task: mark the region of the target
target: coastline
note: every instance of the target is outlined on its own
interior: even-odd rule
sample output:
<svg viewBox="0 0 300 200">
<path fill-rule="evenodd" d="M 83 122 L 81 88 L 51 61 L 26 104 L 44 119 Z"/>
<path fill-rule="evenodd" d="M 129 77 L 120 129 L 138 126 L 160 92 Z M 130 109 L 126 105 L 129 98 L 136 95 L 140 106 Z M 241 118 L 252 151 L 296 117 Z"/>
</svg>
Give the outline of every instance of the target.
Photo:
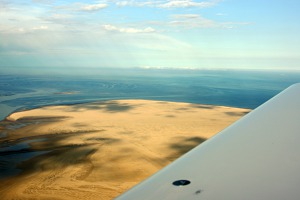
<svg viewBox="0 0 300 200">
<path fill-rule="evenodd" d="M 234 108 L 230 107 L 165 101 L 135 100 L 113 100 L 79 104 L 67 105 L 48 106 L 12 113 L 5 121 L 1 121 L 2 130 L 7 136 L 0 138 L 0 145 L 13 146 L 24 142 L 28 144 L 27 151 L 32 152 L 40 152 L 41 154 L 15 164 L 22 172 L 12 177 L 3 179 L 0 185 L 0 197 L 7 199 L 21 198 L 58 199 L 110 199 L 120 194 L 154 173 L 194 147 L 203 142 L 247 113 L 251 109 Z M 12 151 L 5 151 L 10 155 L 24 155 L 24 148 Z"/>
</svg>

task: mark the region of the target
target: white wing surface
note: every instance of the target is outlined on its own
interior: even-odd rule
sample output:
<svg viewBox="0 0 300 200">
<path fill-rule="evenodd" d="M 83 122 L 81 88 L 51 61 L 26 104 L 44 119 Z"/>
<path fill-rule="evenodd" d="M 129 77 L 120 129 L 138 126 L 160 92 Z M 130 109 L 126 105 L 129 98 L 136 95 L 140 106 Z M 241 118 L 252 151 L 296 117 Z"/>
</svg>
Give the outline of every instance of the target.
<svg viewBox="0 0 300 200">
<path fill-rule="evenodd" d="M 117 198 L 119 200 L 153 200 L 178 199 L 229 200 L 300 200 L 300 84 L 296 84 L 285 90 L 212 138 L 203 143 L 152 176 Z"/>
</svg>

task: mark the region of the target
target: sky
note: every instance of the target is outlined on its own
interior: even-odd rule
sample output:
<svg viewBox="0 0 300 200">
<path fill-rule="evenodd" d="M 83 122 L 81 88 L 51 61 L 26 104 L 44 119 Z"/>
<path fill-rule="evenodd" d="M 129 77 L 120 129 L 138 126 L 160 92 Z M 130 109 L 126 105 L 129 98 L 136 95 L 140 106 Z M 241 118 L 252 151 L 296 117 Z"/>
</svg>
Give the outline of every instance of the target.
<svg viewBox="0 0 300 200">
<path fill-rule="evenodd" d="M 0 0 L 0 69 L 13 69 L 90 68 L 133 68 L 137 67 L 146 68 L 226 69 L 281 69 L 300 70 L 300 0 L 203 0 L 104 0 L 100 1 L 92 0 Z"/>
</svg>

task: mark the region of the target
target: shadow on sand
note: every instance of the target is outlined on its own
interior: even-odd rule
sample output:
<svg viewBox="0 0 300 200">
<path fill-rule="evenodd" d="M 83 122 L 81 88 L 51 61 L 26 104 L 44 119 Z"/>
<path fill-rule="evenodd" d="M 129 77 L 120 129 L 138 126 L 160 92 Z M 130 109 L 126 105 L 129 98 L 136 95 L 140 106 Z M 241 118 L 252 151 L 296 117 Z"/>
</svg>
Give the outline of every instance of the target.
<svg viewBox="0 0 300 200">
<path fill-rule="evenodd" d="M 249 113 L 251 111 L 247 111 L 243 112 L 226 112 L 224 113 L 230 116 L 234 116 L 241 117 Z"/>
<path fill-rule="evenodd" d="M 66 111 L 71 112 L 77 112 L 83 110 L 101 110 L 107 112 L 113 113 L 120 112 L 125 112 L 130 110 L 134 108 L 135 106 L 130 105 L 126 103 L 120 103 L 117 101 L 113 101 L 103 101 L 85 104 L 77 104 L 68 106 L 68 107 L 66 110 Z"/>
<path fill-rule="evenodd" d="M 21 175 L 34 173 L 36 169 L 43 170 L 58 169 L 88 161 L 89 157 L 99 149 L 94 145 L 112 144 L 120 141 L 121 140 L 107 137 L 95 137 L 94 133 L 99 133 L 105 131 L 105 130 L 65 130 L 66 131 L 58 130 L 58 132 L 53 131 L 47 134 L 36 134 L 41 126 L 59 122 L 66 118 L 62 117 L 46 117 L 32 118 L 24 118 L 14 122 L 6 121 L 4 127 L 6 126 L 11 129 L 6 129 L 8 133 L 17 131 L 20 133 L 29 133 L 24 135 L 9 137 L 1 138 L 0 143 L 0 179 L 5 178 L 12 177 L 19 174 Z M 89 138 L 73 144 L 66 142 L 74 137 L 82 137 Z M 18 125 L 26 123 L 25 127 Z"/>
<path fill-rule="evenodd" d="M 169 147 L 172 151 L 173 153 L 167 157 L 170 158 L 168 159 L 174 160 L 179 157 L 186 153 L 197 146 L 202 143 L 206 140 L 206 138 L 198 137 L 176 137 L 169 145 Z"/>
</svg>

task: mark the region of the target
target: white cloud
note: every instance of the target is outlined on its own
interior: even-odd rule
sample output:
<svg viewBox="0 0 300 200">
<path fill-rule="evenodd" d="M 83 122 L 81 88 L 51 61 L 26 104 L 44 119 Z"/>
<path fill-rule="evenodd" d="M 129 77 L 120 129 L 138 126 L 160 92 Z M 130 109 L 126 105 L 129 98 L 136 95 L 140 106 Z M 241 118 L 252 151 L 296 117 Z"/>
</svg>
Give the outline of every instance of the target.
<svg viewBox="0 0 300 200">
<path fill-rule="evenodd" d="M 7 8 L 8 9 L 9 2 L 7 1 L 0 1 L 0 10 L 4 10 L 4 12 Z"/>
<path fill-rule="evenodd" d="M 217 28 L 224 27 L 224 25 L 215 21 L 208 19 L 205 18 L 200 15 L 196 14 L 183 14 L 179 15 L 172 15 L 172 17 L 174 20 L 169 23 L 172 26 L 178 26 L 186 28 Z"/>
<path fill-rule="evenodd" d="M 112 25 L 107 24 L 102 26 L 105 30 L 110 31 L 118 31 L 118 28 Z"/>
<path fill-rule="evenodd" d="M 31 1 L 35 3 L 48 4 L 53 4 L 54 2 L 54 0 L 33 0 Z"/>
<path fill-rule="evenodd" d="M 48 26 L 42 25 L 40 26 L 31 28 L 33 29 L 31 30 L 47 30 L 48 28 Z"/>
<path fill-rule="evenodd" d="M 124 33 L 151 33 L 155 32 L 155 29 L 154 29 L 150 27 L 144 28 L 145 29 L 129 28 L 122 28 L 118 27 L 108 24 L 101 26 L 107 31 L 114 31 Z"/>
<path fill-rule="evenodd" d="M 253 24 L 254 23 L 248 22 L 225 22 L 221 24 L 223 25 L 223 26 L 230 29 L 233 28 L 237 27 L 238 26 L 245 26 Z"/>
<path fill-rule="evenodd" d="M 92 11 L 97 11 L 107 7 L 108 6 L 107 4 L 99 3 L 99 4 L 83 5 L 79 8 L 79 10 L 84 11 L 89 11 L 87 12 Z"/>
<path fill-rule="evenodd" d="M 130 6 L 143 7 L 145 6 L 163 8 L 182 8 L 195 7 L 202 8 L 215 6 L 221 0 L 201 1 L 201 2 L 190 0 L 171 0 L 165 1 L 167 0 L 157 1 L 153 1 L 155 0 L 149 1 L 143 1 L 131 0 L 129 1 L 120 1 L 116 2 L 116 5 L 121 6 Z"/>
<path fill-rule="evenodd" d="M 200 15 L 196 14 L 179 14 L 175 15 L 172 15 L 173 18 L 184 19 L 196 19 L 200 17 Z"/>
<path fill-rule="evenodd" d="M 132 0 L 130 1 L 122 1 L 116 2 L 116 5 L 121 7 L 128 6 L 144 7 L 145 6 L 154 6 L 159 2 L 155 1 L 157 2 L 153 1 L 143 1 L 141 2 Z"/>
<path fill-rule="evenodd" d="M 48 21 L 49 19 L 49 21 L 53 21 L 57 22 L 57 23 L 61 21 L 65 21 L 71 19 L 72 17 L 71 15 L 67 14 L 53 14 L 51 15 L 44 18 L 44 19 Z"/>
<path fill-rule="evenodd" d="M 132 2 L 128 1 L 119 1 L 121 2 L 116 2 L 117 7 L 118 6 L 122 6 L 120 7 L 125 6 L 133 6 L 134 4 Z"/>
<path fill-rule="evenodd" d="M 217 1 L 212 1 L 202 2 L 198 2 L 190 0 L 172 0 L 168 2 L 163 4 L 161 4 L 157 7 L 164 8 L 181 8 L 196 7 L 203 8 L 207 7 L 211 7 L 217 4 L 219 2 Z"/>
<path fill-rule="evenodd" d="M 72 11 L 79 12 L 77 11 L 84 12 L 95 12 L 103 9 L 109 6 L 108 5 L 108 4 L 103 3 L 93 4 L 88 4 L 78 3 L 79 2 L 70 4 L 68 4 L 54 7 L 57 9 L 68 11 Z"/>
<path fill-rule="evenodd" d="M 11 5 L 5 4 L 7 5 L 1 12 L 1 24 L 0 33 L 7 34 L 24 34 L 31 33 L 38 30 L 45 30 L 46 28 L 45 22 L 38 17 L 42 14 L 44 10 L 39 8 L 40 7 L 33 7 L 27 10 L 28 6 L 24 4 L 20 5 L 9 4 Z"/>
<path fill-rule="evenodd" d="M 220 22 L 212 20 L 205 18 L 200 15 L 196 14 L 178 14 L 176 15 L 172 15 L 171 17 L 172 21 L 169 22 L 169 25 L 175 27 L 183 27 L 188 29 L 193 28 L 222 28 L 227 29 L 234 28 L 238 26 L 242 26 L 251 24 L 252 23 L 244 22 Z"/>
</svg>

